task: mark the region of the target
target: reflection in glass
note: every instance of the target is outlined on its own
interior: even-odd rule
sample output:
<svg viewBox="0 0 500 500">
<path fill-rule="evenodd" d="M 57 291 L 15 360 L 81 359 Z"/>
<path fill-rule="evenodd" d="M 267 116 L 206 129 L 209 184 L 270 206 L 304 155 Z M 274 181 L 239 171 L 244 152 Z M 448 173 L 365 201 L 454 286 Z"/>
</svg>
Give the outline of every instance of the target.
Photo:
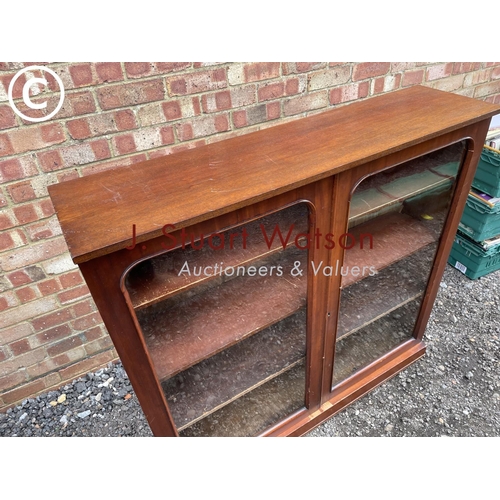
<svg viewBox="0 0 500 500">
<path fill-rule="evenodd" d="M 354 191 L 351 201 L 349 217 L 349 233 L 354 236 L 355 241 L 367 241 L 366 235 L 370 235 L 372 245 L 356 246 L 345 251 L 336 346 L 332 387 L 412 337 L 415 324 L 434 258 L 438 243 L 448 211 L 465 148 L 464 143 L 459 143 L 371 176 L 362 181 Z"/>
<path fill-rule="evenodd" d="M 178 247 L 136 266 L 128 276 L 126 285 L 175 423 L 182 436 L 242 436 L 259 434 L 288 415 L 305 406 L 306 303 L 308 251 L 300 234 L 308 232 L 309 214 L 307 204 L 301 203 L 239 226 L 210 235 L 189 236 L 185 248 Z M 296 266 L 301 267 L 302 275 L 295 276 L 291 271 Z"/>
</svg>

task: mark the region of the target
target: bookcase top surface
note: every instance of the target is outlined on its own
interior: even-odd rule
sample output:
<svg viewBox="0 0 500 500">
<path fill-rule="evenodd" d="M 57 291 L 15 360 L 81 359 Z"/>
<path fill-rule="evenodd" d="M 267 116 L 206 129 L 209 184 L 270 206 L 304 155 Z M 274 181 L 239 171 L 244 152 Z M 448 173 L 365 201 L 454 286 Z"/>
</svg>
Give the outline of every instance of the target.
<svg viewBox="0 0 500 500">
<path fill-rule="evenodd" d="M 285 192 L 488 118 L 500 112 L 499 106 L 462 96 L 419 86 L 382 95 L 229 139 L 155 159 L 102 172 L 50 186 L 49 191 L 73 260 L 78 263 L 124 248 L 132 243 L 132 225 L 136 224 L 136 242 L 162 235 L 162 227 L 169 223 L 179 229 Z"/>
</svg>

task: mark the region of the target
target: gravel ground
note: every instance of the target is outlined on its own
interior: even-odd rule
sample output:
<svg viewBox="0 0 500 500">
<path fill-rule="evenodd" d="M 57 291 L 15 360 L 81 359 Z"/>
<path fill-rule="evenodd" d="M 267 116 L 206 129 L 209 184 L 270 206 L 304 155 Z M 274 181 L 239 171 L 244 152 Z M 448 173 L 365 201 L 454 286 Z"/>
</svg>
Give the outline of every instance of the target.
<svg viewBox="0 0 500 500">
<path fill-rule="evenodd" d="M 500 271 L 475 281 L 470 280 L 448 265 L 426 333 L 427 352 L 424 357 L 395 377 L 333 417 L 311 432 L 310 436 L 500 436 Z M 151 432 L 121 364 L 116 364 L 87 375 L 62 388 L 28 400 L 0 415 L 0 436 L 151 436 Z"/>
</svg>

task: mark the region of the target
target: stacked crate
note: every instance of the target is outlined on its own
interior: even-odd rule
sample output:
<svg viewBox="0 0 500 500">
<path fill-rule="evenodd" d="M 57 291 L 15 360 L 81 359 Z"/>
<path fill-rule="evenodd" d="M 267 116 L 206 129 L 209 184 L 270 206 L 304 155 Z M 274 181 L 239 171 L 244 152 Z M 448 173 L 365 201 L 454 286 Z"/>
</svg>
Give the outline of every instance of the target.
<svg viewBox="0 0 500 500">
<path fill-rule="evenodd" d="M 489 146 L 484 146 L 472 185 L 448 261 L 453 266 L 458 269 L 471 279 L 475 279 L 500 269 L 500 151 Z"/>
</svg>

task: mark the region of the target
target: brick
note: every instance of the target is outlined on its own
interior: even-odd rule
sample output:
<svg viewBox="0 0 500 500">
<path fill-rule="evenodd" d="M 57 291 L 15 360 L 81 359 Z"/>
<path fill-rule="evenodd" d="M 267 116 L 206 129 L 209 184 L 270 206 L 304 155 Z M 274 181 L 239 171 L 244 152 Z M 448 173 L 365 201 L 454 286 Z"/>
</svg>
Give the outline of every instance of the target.
<svg viewBox="0 0 500 500">
<path fill-rule="evenodd" d="M 202 108 L 204 113 L 211 113 L 226 110 L 232 107 L 231 99 L 231 95 L 230 91 L 227 90 L 207 95 L 203 95 L 201 99 Z"/>
<path fill-rule="evenodd" d="M 314 72 L 308 75 L 308 90 L 313 91 L 336 86 L 344 84 L 348 82 L 351 76 L 351 68 L 348 66 L 340 66 L 321 71 Z"/>
<path fill-rule="evenodd" d="M 6 310 L 9 306 L 9 304 L 6 298 L 7 297 L 0 297 L 0 311 L 2 311 Z"/>
<path fill-rule="evenodd" d="M 70 74 L 75 87 L 78 87 L 92 84 L 94 81 L 92 73 L 92 68 L 90 64 L 87 63 L 83 64 L 70 65 L 69 70 Z"/>
<path fill-rule="evenodd" d="M 0 364 L 0 377 L 4 374 L 12 373 L 20 369 L 34 364 L 43 360 L 47 355 L 45 348 L 39 348 L 35 349 L 30 349 L 29 351 L 14 357 L 8 359 Z"/>
<path fill-rule="evenodd" d="M 21 384 L 26 381 L 25 371 L 18 371 L 5 376 L 0 377 L 0 391 L 7 391 L 12 388 Z M 2 396 L 5 402 L 8 402 L 8 394 L 7 396 L 7 400 L 5 400 L 5 393 Z"/>
<path fill-rule="evenodd" d="M 38 266 L 29 266 L 24 269 L 24 270 L 28 275 L 31 279 L 31 280 L 35 282 L 45 278 L 45 274 L 42 269 Z"/>
<path fill-rule="evenodd" d="M 86 114 L 95 112 L 97 110 L 94 98 L 91 92 L 86 91 L 84 92 L 70 93 L 66 95 L 64 103 L 60 111 L 57 115 L 57 118 L 61 118 L 72 117 L 78 115 Z"/>
<path fill-rule="evenodd" d="M 300 86 L 300 82 L 299 78 L 291 78 L 285 81 L 285 94 L 288 96 L 296 94 L 300 92 L 301 91 Z"/>
<path fill-rule="evenodd" d="M 134 152 L 136 151 L 136 147 L 133 134 L 129 133 L 131 134 L 126 134 L 118 136 L 113 137 L 112 143 L 113 141 L 114 148 L 118 155 L 122 155 Z"/>
<path fill-rule="evenodd" d="M 2 394 L 2 399 L 7 405 L 22 401 L 22 400 L 32 396 L 45 390 L 46 387 L 43 379 L 39 379 L 34 381 L 21 386 L 21 387 L 11 390 Z"/>
<path fill-rule="evenodd" d="M 128 130 L 138 127 L 136 122 L 134 113 L 130 110 L 122 110 L 114 113 L 114 118 L 116 125 L 117 130 L 121 131 L 122 130 Z"/>
<path fill-rule="evenodd" d="M 59 110 L 54 118 L 60 119 L 65 118 L 71 118 L 78 115 L 95 112 L 96 108 L 93 95 L 88 91 L 81 91 L 77 92 L 66 93 L 64 99 L 62 106 Z M 46 103 L 46 107 L 42 109 L 36 110 L 31 109 L 22 102 L 18 106 L 21 112 L 33 118 L 45 117 L 50 113 L 54 111 L 59 102 L 59 93 L 48 97 L 44 96 L 31 99 L 35 103 Z M 22 119 L 22 122 L 26 125 L 32 125 L 32 122 Z"/>
<path fill-rule="evenodd" d="M 24 339 L 19 340 L 8 345 L 13 355 L 16 356 L 22 354 L 31 350 L 31 346 L 28 339 L 24 337 Z"/>
<path fill-rule="evenodd" d="M 89 342 L 108 336 L 101 326 L 97 326 L 87 330 L 84 334 L 84 336 L 87 342 Z"/>
<path fill-rule="evenodd" d="M 105 110 L 157 101 L 164 99 L 164 92 L 163 81 L 159 79 L 137 82 L 125 84 L 105 86 L 97 89 L 98 100 L 103 110 Z"/>
<path fill-rule="evenodd" d="M 244 106 L 248 106 L 253 104 L 257 102 L 256 97 L 256 85 L 247 85 L 249 86 L 240 87 L 229 90 L 230 96 L 230 100 L 232 109 Z M 219 101 L 220 105 L 222 104 L 222 101 Z"/>
<path fill-rule="evenodd" d="M 444 78 L 451 75 L 453 67 L 453 63 L 448 63 L 444 64 L 440 64 L 427 69 L 426 77 L 426 81 L 430 81 L 438 79 Z"/>
<path fill-rule="evenodd" d="M 0 233 L 0 252 L 10 249 L 16 248 L 15 247 L 15 243 L 10 233 Z"/>
<path fill-rule="evenodd" d="M 464 77 L 464 86 L 475 86 L 479 84 L 484 83 L 489 81 L 491 77 L 491 69 L 486 69 L 466 74 Z"/>
<path fill-rule="evenodd" d="M 263 101 L 276 99 L 281 97 L 285 95 L 285 84 L 282 80 L 278 82 L 274 82 L 263 85 L 258 87 L 258 98 L 259 102 Z"/>
<path fill-rule="evenodd" d="M 26 303 L 35 299 L 37 296 L 36 292 L 30 287 L 23 287 L 25 288 L 18 289 L 15 291 L 16 295 L 19 299 L 22 304 Z"/>
<path fill-rule="evenodd" d="M 29 201 L 37 197 L 29 181 L 24 181 L 14 184 L 12 184 L 7 188 L 12 199 L 15 203 L 19 203 Z"/>
<path fill-rule="evenodd" d="M 26 368 L 26 371 L 28 379 L 32 379 L 39 378 L 51 371 L 59 368 L 62 366 L 69 364 L 69 358 L 63 354 L 55 357 L 47 358 Z"/>
<path fill-rule="evenodd" d="M 17 80 L 14 86 L 12 95 L 14 99 L 18 99 L 22 98 L 22 94 L 23 88 L 26 82 L 26 73 L 23 73 Z M 5 75 L 0 75 L 0 82 L 3 86 L 5 90 L 6 95 L 10 83 L 14 76 L 15 76 L 16 72 Z M 0 90 L 1 86 L 0 84 Z"/>
<path fill-rule="evenodd" d="M 38 174 L 38 171 L 35 160 L 29 154 L 28 156 L 19 158 L 11 159 L 0 162 L 0 179 L 5 182 L 22 179 L 23 178 L 33 176 Z"/>
<path fill-rule="evenodd" d="M 495 81 L 489 83 L 477 86 L 474 91 L 474 98 L 483 98 L 490 95 L 500 93 L 500 81 Z"/>
<path fill-rule="evenodd" d="M 206 136 L 229 130 L 229 122 L 226 114 L 210 116 L 196 118 L 189 122 L 180 124 L 176 126 L 176 130 L 179 140 L 183 141 Z"/>
<path fill-rule="evenodd" d="M 58 294 L 59 301 L 63 304 L 67 304 L 83 297 L 90 294 L 88 287 L 85 285 L 81 285 L 81 286 L 62 292 Z"/>
<path fill-rule="evenodd" d="M 7 357 L 6 352 L 5 354 L 5 349 L 1 348 L 0 349 L 0 362 L 4 361 Z"/>
<path fill-rule="evenodd" d="M 47 152 L 38 153 L 37 157 L 38 157 L 41 167 L 44 172 L 49 172 L 54 171 L 60 169 L 64 167 L 62 158 L 59 151 L 45 151 Z"/>
<path fill-rule="evenodd" d="M 79 270 L 78 270 L 62 275 L 59 277 L 59 281 L 62 287 L 65 289 L 71 288 L 82 283 L 83 283 L 83 279 L 81 275 Z"/>
<path fill-rule="evenodd" d="M 191 62 L 155 62 L 157 73 L 170 73 L 180 71 L 187 69 L 191 67 Z"/>
<path fill-rule="evenodd" d="M 499 67 L 493 68 L 491 72 L 491 78 L 494 79 L 499 79 L 500 77 L 500 65 Z"/>
<path fill-rule="evenodd" d="M 167 78 L 167 86 L 169 90 L 169 95 L 173 96 L 182 95 L 187 95 L 215 90 L 228 87 L 227 85 L 225 69 L 219 67 L 219 69 L 208 71 L 201 71 L 192 73 L 177 77 L 171 77 Z"/>
<path fill-rule="evenodd" d="M 68 324 L 63 324 L 44 331 L 35 335 L 36 342 L 36 346 L 39 346 L 49 342 L 55 341 L 67 336 L 71 335 L 71 330 Z"/>
<path fill-rule="evenodd" d="M 39 149 L 62 143 L 66 140 L 64 134 L 62 127 L 59 123 L 49 123 L 51 124 L 39 125 L 33 125 L 23 128 L 15 129 L 9 132 L 9 137 L 12 147 L 13 153 L 22 153 Z"/>
<path fill-rule="evenodd" d="M 330 90 L 329 95 L 329 100 L 332 105 L 346 102 L 362 98 L 367 97 L 369 90 L 369 82 L 364 82 L 360 83 L 355 83 L 344 86 Z"/>
<path fill-rule="evenodd" d="M 392 62 L 391 65 L 390 72 L 392 73 L 403 72 L 410 70 L 412 70 L 418 67 L 426 65 L 428 63 L 408 62 Z"/>
<path fill-rule="evenodd" d="M 326 67 L 326 63 L 322 62 L 290 62 L 283 64 L 283 73 L 284 75 L 300 73 L 304 73 L 319 69 Z"/>
<path fill-rule="evenodd" d="M 280 63 L 265 62 L 263 63 L 257 63 L 237 64 L 231 65 L 228 69 L 227 78 L 230 85 L 239 85 L 245 83 L 255 82 L 280 77 Z"/>
<path fill-rule="evenodd" d="M 55 211 L 51 200 L 47 199 L 40 202 L 39 205 L 41 209 L 44 216 L 48 217 L 55 214 Z"/>
<path fill-rule="evenodd" d="M 376 78 L 372 81 L 372 94 L 375 95 L 383 92 L 387 92 L 392 91 L 400 87 L 402 74 L 397 74 L 395 75 L 387 75 L 382 77 Z"/>
<path fill-rule="evenodd" d="M 54 297 L 45 297 L 18 306 L 12 309 L 5 311 L 0 314 L 0 323 L 7 327 L 11 326 L 17 323 L 25 321 L 48 312 L 56 310 L 59 306 Z"/>
<path fill-rule="evenodd" d="M 0 337 L 2 344 L 7 344 L 14 341 L 27 337 L 33 333 L 32 327 L 27 323 L 20 323 L 11 327 L 2 329 L 0 331 Z"/>
<path fill-rule="evenodd" d="M 0 214 L 0 231 L 14 227 L 13 216 L 11 216 L 12 212 L 10 209 L 9 211 L 5 211 L 5 212 Z"/>
<path fill-rule="evenodd" d="M 88 355 L 91 355 L 103 351 L 107 350 L 113 347 L 113 344 L 110 337 L 105 337 L 85 344 L 84 347 Z"/>
<path fill-rule="evenodd" d="M 37 215 L 33 205 L 27 204 L 28 205 L 17 206 L 12 209 L 19 223 L 20 224 L 24 224 L 38 220 L 38 216 Z"/>
<path fill-rule="evenodd" d="M 61 254 L 67 252 L 67 246 L 62 236 L 54 239 L 20 249 L 2 259 L 2 266 L 5 271 L 9 271 L 22 268 L 32 264 L 35 264 L 46 260 Z"/>
<path fill-rule="evenodd" d="M 99 82 L 100 83 L 106 83 L 119 81 L 123 80 L 123 75 L 122 71 L 121 64 L 117 62 L 101 62 L 95 64 L 95 67 Z"/>
<path fill-rule="evenodd" d="M 75 304 L 71 307 L 72 315 L 76 318 L 83 316 L 95 311 L 95 307 L 92 299 L 89 299 L 82 301 Z"/>
<path fill-rule="evenodd" d="M 0 106 L 0 129 L 7 129 L 16 126 L 16 120 L 15 115 L 13 111 L 9 105 Z"/>
<path fill-rule="evenodd" d="M 325 90 L 313 93 L 302 96 L 290 98 L 284 102 L 284 115 L 289 116 L 321 108 L 328 106 L 328 94 Z"/>
<path fill-rule="evenodd" d="M 128 78 L 139 78 L 159 74 L 176 72 L 190 67 L 192 63 L 186 62 L 156 63 L 138 62 L 140 63 L 128 62 L 130 63 L 125 63 L 125 68 Z"/>
<path fill-rule="evenodd" d="M 278 100 L 274 102 L 266 104 L 267 115 L 267 119 L 269 120 L 273 120 L 279 118 L 281 115 L 281 104 Z"/>
<path fill-rule="evenodd" d="M 15 286 L 21 286 L 32 282 L 32 280 L 30 276 L 24 271 L 26 270 L 20 270 L 9 274 L 7 277 L 14 287 Z"/>
<path fill-rule="evenodd" d="M 62 232 L 58 222 L 54 217 L 52 219 L 29 225 L 25 229 L 31 241 L 36 242 L 45 239 L 53 238 L 55 236 L 62 234 Z"/>
<path fill-rule="evenodd" d="M 419 69 L 421 70 L 409 71 L 405 72 L 403 75 L 402 86 L 405 87 L 421 84 L 423 82 L 425 73 L 423 69 Z"/>
<path fill-rule="evenodd" d="M 97 139 L 99 140 L 79 144 L 58 149 L 58 150 L 39 153 L 38 156 L 42 169 L 46 172 L 57 170 L 62 168 L 88 164 L 101 159 L 109 158 L 111 154 L 107 141 L 104 139 Z"/>
<path fill-rule="evenodd" d="M 125 70 L 128 77 L 136 78 L 144 76 L 149 76 L 154 70 L 154 64 L 146 62 L 126 62 L 125 65 Z"/>
<path fill-rule="evenodd" d="M 357 81 L 375 77 L 383 75 L 389 72 L 391 64 L 388 62 L 366 62 L 355 65 L 353 69 L 353 75 L 352 77 L 353 81 Z"/>
<path fill-rule="evenodd" d="M 14 154 L 15 150 L 7 133 L 3 133 L 5 134 L 0 134 L 0 157 L 4 156 L 8 156 Z"/>
<path fill-rule="evenodd" d="M 458 62 L 453 64 L 452 74 L 468 73 L 479 70 L 481 67 L 481 63 L 475 62 Z"/>
<path fill-rule="evenodd" d="M 168 102 L 162 103 L 162 108 L 163 114 L 166 120 L 170 121 L 182 118 L 182 113 L 179 101 L 170 101 Z"/>
<path fill-rule="evenodd" d="M 102 323 L 102 319 L 98 311 L 91 314 L 77 319 L 71 323 L 72 328 L 77 331 L 83 331 L 94 327 Z"/>
<path fill-rule="evenodd" d="M 37 285 L 38 289 L 42 295 L 42 296 L 46 296 L 54 293 L 60 290 L 61 286 L 60 288 L 59 282 L 55 279 L 49 279 Z"/>
<path fill-rule="evenodd" d="M 68 338 L 63 340 L 47 348 L 47 352 L 50 357 L 55 356 L 64 353 L 82 345 L 82 339 L 77 335 Z"/>
<path fill-rule="evenodd" d="M 149 126 L 154 125 L 165 122 L 165 116 L 163 112 L 162 107 L 159 103 L 152 103 L 140 107 L 137 111 L 137 117 L 142 127 L 143 126 Z"/>
<path fill-rule="evenodd" d="M 35 331 L 39 332 L 40 331 L 58 326 L 72 319 L 72 314 L 70 308 L 65 308 L 63 309 L 59 308 L 58 310 L 49 314 L 32 319 L 31 323 Z"/>
<path fill-rule="evenodd" d="M 59 373 L 62 379 L 67 380 L 73 379 L 84 373 L 88 373 L 88 372 L 101 367 L 112 361 L 117 360 L 117 355 L 113 348 L 90 358 L 85 359 L 59 371 Z"/>
<path fill-rule="evenodd" d="M 464 74 L 458 74 L 453 76 L 433 81 L 430 85 L 434 88 L 445 91 L 450 92 L 457 90 L 462 88 L 464 80 Z"/>
<path fill-rule="evenodd" d="M 92 134 L 90 130 L 89 124 L 87 119 L 75 119 L 77 120 L 72 120 L 66 123 L 70 136 L 74 139 L 85 139 L 91 137 Z"/>
</svg>

